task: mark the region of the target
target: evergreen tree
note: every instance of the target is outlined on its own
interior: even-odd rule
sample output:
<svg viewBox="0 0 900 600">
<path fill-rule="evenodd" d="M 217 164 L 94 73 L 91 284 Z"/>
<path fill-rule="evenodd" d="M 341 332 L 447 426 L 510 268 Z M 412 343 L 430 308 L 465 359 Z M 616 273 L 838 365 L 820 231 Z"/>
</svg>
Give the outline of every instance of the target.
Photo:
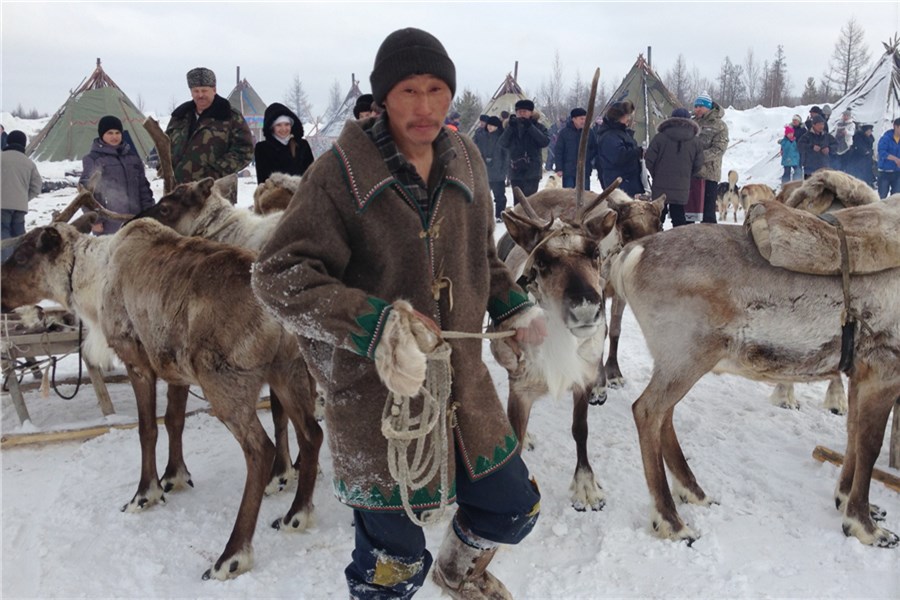
<svg viewBox="0 0 900 600">
<path fill-rule="evenodd" d="M 344 99 L 339 81 L 335 79 L 329 91 L 329 103 L 327 113 L 329 116 L 333 118 L 341 108 Z"/>
<path fill-rule="evenodd" d="M 740 65 L 736 65 L 731 62 L 730 57 L 725 57 L 717 80 L 718 86 L 717 100 L 721 106 L 731 106 L 740 107 L 745 96 L 745 91 L 743 79 L 743 69 Z"/>
<path fill-rule="evenodd" d="M 460 113 L 460 132 L 468 132 L 473 125 L 477 122 L 480 115 L 483 104 L 478 95 L 466 87 L 462 94 L 457 95 L 452 104 L 451 108 L 451 112 L 455 111 Z"/>
<path fill-rule="evenodd" d="M 819 90 L 813 77 L 808 77 L 800 99 L 800 104 L 813 104 L 818 101 L 819 95 Z"/>
<path fill-rule="evenodd" d="M 826 77 L 834 87 L 836 93 L 840 96 L 844 95 L 859 83 L 870 59 L 870 52 L 864 42 L 864 32 L 853 16 L 841 29 L 840 37 L 836 43 L 829 65 L 830 69 Z"/>
</svg>

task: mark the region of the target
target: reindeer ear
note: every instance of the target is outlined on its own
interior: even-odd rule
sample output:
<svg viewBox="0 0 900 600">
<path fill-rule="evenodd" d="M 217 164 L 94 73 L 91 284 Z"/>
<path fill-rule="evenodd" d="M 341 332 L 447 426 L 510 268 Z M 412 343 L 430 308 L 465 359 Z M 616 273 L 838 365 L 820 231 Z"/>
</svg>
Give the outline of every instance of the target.
<svg viewBox="0 0 900 600">
<path fill-rule="evenodd" d="M 530 253 L 541 239 L 541 235 L 543 230 L 530 220 L 520 217 L 514 211 L 507 210 L 502 213 L 502 218 L 507 227 L 507 231 L 516 244 L 526 251 Z"/>
<path fill-rule="evenodd" d="M 86 234 L 90 232 L 93 224 L 99 219 L 99 215 L 93 211 L 84 213 L 70 224 L 77 229 L 80 233 L 84 233 Z"/>
<path fill-rule="evenodd" d="M 197 185 L 197 190 L 201 198 L 208 198 L 215 184 L 215 180 L 211 177 L 207 177 L 200 181 Z"/>
<path fill-rule="evenodd" d="M 59 232 L 54 227 L 44 227 L 41 231 L 36 242 L 36 248 L 38 252 L 48 254 L 59 250 L 62 246 L 62 238 Z"/>
<path fill-rule="evenodd" d="M 604 239 L 614 229 L 617 219 L 617 213 L 610 208 L 606 208 L 588 219 L 583 225 L 596 241 Z"/>
<path fill-rule="evenodd" d="M 652 201 L 653 206 L 657 209 L 657 213 L 661 215 L 665 207 L 666 201 L 666 194 L 664 193 Z"/>
</svg>

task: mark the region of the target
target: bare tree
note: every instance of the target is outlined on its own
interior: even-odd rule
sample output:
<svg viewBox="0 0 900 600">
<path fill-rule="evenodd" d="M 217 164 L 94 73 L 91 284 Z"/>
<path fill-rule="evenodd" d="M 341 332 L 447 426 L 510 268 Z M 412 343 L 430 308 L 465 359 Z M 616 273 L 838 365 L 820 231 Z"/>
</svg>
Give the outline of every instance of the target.
<svg viewBox="0 0 900 600">
<path fill-rule="evenodd" d="M 145 113 L 145 102 L 142 96 L 143 95 L 139 93 L 137 96 L 136 101 L 136 106 L 141 113 Z"/>
<path fill-rule="evenodd" d="M 752 48 L 748 48 L 743 65 L 743 75 L 748 104 L 752 105 L 759 102 L 758 91 L 761 78 L 761 69 L 759 63 L 757 62 Z"/>
<path fill-rule="evenodd" d="M 285 102 L 290 109 L 299 117 L 302 122 L 311 122 L 313 119 L 313 110 L 298 73 L 293 78 L 291 85 L 285 93 Z"/>
<path fill-rule="evenodd" d="M 586 108 L 589 99 L 590 85 L 582 79 L 580 73 L 576 72 L 575 79 L 570 88 L 565 101 L 567 111 L 573 108 L 578 107 Z"/>
<path fill-rule="evenodd" d="M 839 39 L 835 44 L 829 67 L 829 72 L 826 76 L 839 95 L 844 95 L 858 84 L 871 57 L 868 47 L 864 43 L 864 29 L 856 22 L 855 17 L 851 17 L 849 21 L 842 27 Z"/>
<path fill-rule="evenodd" d="M 550 79 L 542 83 L 540 87 L 540 96 L 543 100 L 541 104 L 543 112 L 553 122 L 566 113 L 563 96 L 563 69 L 558 48 L 555 53 Z"/>
<path fill-rule="evenodd" d="M 340 109 L 344 100 L 339 81 L 335 78 L 329 92 L 329 101 L 327 115 L 335 116 Z"/>
<path fill-rule="evenodd" d="M 731 61 L 729 56 L 724 59 L 717 81 L 718 85 L 718 99 L 721 106 L 733 106 L 740 107 L 745 95 L 744 83 L 742 79 L 743 69 L 740 65 L 735 65 Z"/>
<path fill-rule="evenodd" d="M 687 93 L 688 102 L 684 103 L 689 107 L 693 101 L 700 93 L 705 92 L 709 93 L 715 89 L 712 81 L 702 75 L 695 65 L 691 70 L 688 78 Z"/>
<path fill-rule="evenodd" d="M 687 106 L 692 99 L 689 90 L 689 76 L 685 58 L 683 54 L 679 54 L 674 65 L 663 77 L 664 83 L 682 105 Z"/>
</svg>

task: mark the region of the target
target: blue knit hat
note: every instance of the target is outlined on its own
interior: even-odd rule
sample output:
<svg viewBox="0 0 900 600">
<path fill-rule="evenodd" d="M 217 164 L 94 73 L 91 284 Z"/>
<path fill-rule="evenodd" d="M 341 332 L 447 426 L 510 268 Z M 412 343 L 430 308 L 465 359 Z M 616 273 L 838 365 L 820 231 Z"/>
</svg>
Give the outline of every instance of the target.
<svg viewBox="0 0 900 600">
<path fill-rule="evenodd" d="M 713 109 L 713 102 L 708 92 L 704 91 L 698 96 L 694 102 L 694 107 L 700 106 L 704 107 L 708 109 Z"/>
</svg>

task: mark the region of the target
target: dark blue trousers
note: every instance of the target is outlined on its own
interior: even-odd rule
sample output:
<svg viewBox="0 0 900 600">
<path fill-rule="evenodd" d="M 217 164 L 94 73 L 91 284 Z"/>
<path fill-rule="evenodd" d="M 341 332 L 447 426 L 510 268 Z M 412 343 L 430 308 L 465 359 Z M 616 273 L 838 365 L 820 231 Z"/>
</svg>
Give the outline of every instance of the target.
<svg viewBox="0 0 900 600">
<path fill-rule="evenodd" d="M 0 216 L 2 216 L 0 234 L 0 239 L 6 239 L 20 236 L 25 234 L 25 221 L 26 211 L 10 209 L 1 209 Z M 0 256 L 0 262 L 4 261 L 14 252 L 15 247 L 11 246 L 2 250 L 2 256 Z"/>
<path fill-rule="evenodd" d="M 345 570 L 351 598 L 364 600 L 409 599 L 420 589 L 433 562 L 432 556 L 426 548 L 424 532 L 402 512 L 377 512 L 354 510 L 355 544 L 351 562 Z M 454 518 L 464 528 L 481 537 L 496 543 L 515 544 L 524 539 L 533 528 L 538 517 L 540 494 L 530 479 L 527 468 L 519 455 L 515 455 L 501 469 L 477 481 L 470 481 L 457 451 L 456 489 L 458 510 Z"/>
</svg>

